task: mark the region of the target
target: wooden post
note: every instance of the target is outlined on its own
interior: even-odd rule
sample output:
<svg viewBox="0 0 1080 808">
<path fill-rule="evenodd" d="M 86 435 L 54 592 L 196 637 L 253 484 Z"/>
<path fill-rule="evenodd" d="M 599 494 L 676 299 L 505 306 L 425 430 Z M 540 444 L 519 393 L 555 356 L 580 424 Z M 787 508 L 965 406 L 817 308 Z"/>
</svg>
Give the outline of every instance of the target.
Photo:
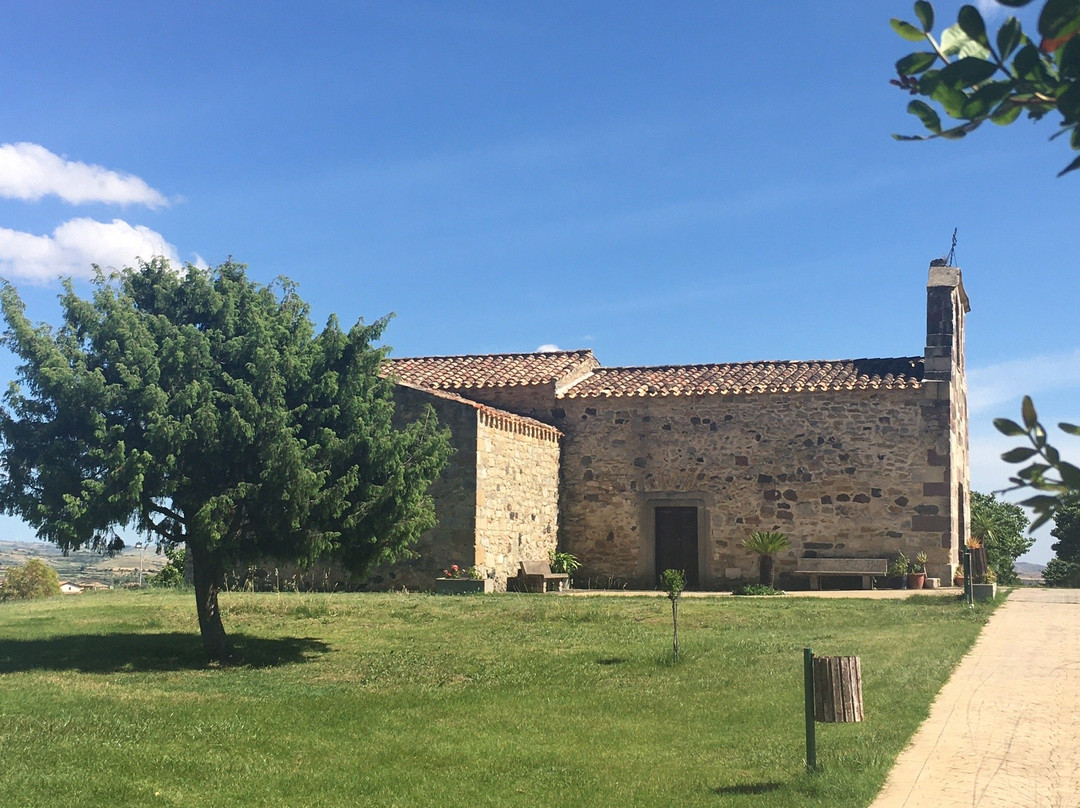
<svg viewBox="0 0 1080 808">
<path fill-rule="evenodd" d="M 805 714 L 806 754 L 806 766 L 808 772 L 813 773 L 817 771 L 816 755 L 814 674 L 813 667 L 814 659 L 812 649 L 804 647 L 804 680 Z"/>
<path fill-rule="evenodd" d="M 972 606 L 973 602 L 972 587 L 972 575 L 971 552 L 969 548 L 965 548 L 963 555 L 963 563 L 965 575 L 965 598 L 968 606 Z"/>
</svg>

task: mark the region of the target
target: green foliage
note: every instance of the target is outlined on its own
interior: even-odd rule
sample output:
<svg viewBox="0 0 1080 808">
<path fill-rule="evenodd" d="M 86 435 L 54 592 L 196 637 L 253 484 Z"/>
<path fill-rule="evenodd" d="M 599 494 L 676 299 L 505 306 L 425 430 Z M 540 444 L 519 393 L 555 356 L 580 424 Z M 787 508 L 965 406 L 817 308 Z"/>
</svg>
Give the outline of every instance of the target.
<svg viewBox="0 0 1080 808">
<path fill-rule="evenodd" d="M 1043 581 L 1046 586 L 1054 587 L 1080 588 L 1080 562 L 1072 561 L 1065 561 L 1059 558 L 1053 558 L 1047 564 L 1043 572 Z"/>
<path fill-rule="evenodd" d="M 156 587 L 167 587 L 176 588 L 184 585 L 185 565 L 187 552 L 185 547 L 165 547 L 163 551 L 168 561 L 158 572 L 149 579 L 149 585 Z"/>
<path fill-rule="evenodd" d="M 661 588 L 665 591 L 671 603 L 673 624 L 673 660 L 678 662 L 679 654 L 678 623 L 678 609 L 681 595 L 685 588 L 685 575 L 683 571 L 672 569 L 667 569 L 661 572 L 660 579 Z"/>
<path fill-rule="evenodd" d="M 779 532 L 765 531 L 758 531 L 750 534 L 749 538 L 743 541 L 743 546 L 748 549 L 761 555 L 774 556 L 789 546 L 789 538 L 784 534 Z"/>
<path fill-rule="evenodd" d="M 665 569 L 660 576 L 660 581 L 661 589 L 667 593 L 668 598 L 674 601 L 679 599 L 685 588 L 685 576 L 683 571 L 672 569 Z"/>
<path fill-rule="evenodd" d="M 1058 540 L 1052 546 L 1056 556 L 1064 561 L 1075 562 L 1080 562 L 1080 492 L 1072 492 L 1062 497 L 1059 508 L 1055 514 L 1054 521 L 1055 526 L 1051 531 L 1051 535 Z"/>
<path fill-rule="evenodd" d="M 1057 556 L 1049 562 L 1043 573 L 1043 579 L 1047 586 L 1064 587 L 1080 587 L 1080 492 L 1073 492 L 1062 497 L 1059 508 L 1054 515 L 1055 528 L 1050 533 L 1057 541 L 1051 546 Z"/>
<path fill-rule="evenodd" d="M 582 566 L 579 560 L 573 554 L 565 552 L 559 552 L 554 550 L 549 553 L 549 565 L 552 572 L 559 574 L 566 574 L 571 576 L 579 570 Z"/>
<path fill-rule="evenodd" d="M 733 594 L 737 595 L 758 596 L 773 596 L 786 594 L 782 590 L 778 590 L 770 586 L 757 583 L 742 584 L 734 590 Z"/>
<path fill-rule="evenodd" d="M 5 572 L 5 578 L 0 590 L 0 600 L 29 600 L 57 595 L 61 593 L 57 572 L 39 559 L 32 559 L 24 565 L 8 568 Z"/>
<path fill-rule="evenodd" d="M 1018 447 L 1003 454 L 1002 459 L 1009 463 L 1018 464 L 1031 461 L 1012 478 L 1013 490 L 1025 488 L 1045 492 L 1029 498 L 1019 503 L 1033 509 L 1036 516 L 1029 529 L 1034 530 L 1055 516 L 1064 495 L 1080 492 L 1080 468 L 1062 459 L 1059 451 L 1048 443 L 1046 429 L 1039 421 L 1031 397 L 1025 396 L 1021 408 L 1021 419 L 1023 426 L 1009 419 L 999 418 L 994 420 L 994 425 L 1002 434 L 1012 437 L 1026 436 L 1031 446 Z M 1058 425 L 1064 431 L 1073 435 L 1080 435 L 1080 426 L 1063 422 Z"/>
<path fill-rule="evenodd" d="M 921 551 L 916 555 L 915 562 L 912 567 L 914 573 L 926 573 L 926 565 L 928 561 L 928 556 L 926 552 Z"/>
<path fill-rule="evenodd" d="M 789 546 L 789 539 L 784 533 L 770 531 L 757 531 L 751 533 L 749 538 L 743 541 L 743 546 L 759 555 L 759 583 L 763 586 L 771 587 L 775 584 L 774 556 Z"/>
<path fill-rule="evenodd" d="M 411 541 L 434 523 L 434 508 L 426 490 L 449 456 L 448 435 L 437 427 L 433 411 L 398 429 L 393 423 L 392 382 L 380 375 L 387 348 L 374 348 L 387 320 L 342 330 L 334 317 L 316 334 L 307 306 L 288 279 L 264 286 L 247 279 L 244 266 L 230 262 L 208 271 L 190 265 L 176 273 L 161 259 L 107 276 L 98 269 L 91 300 L 79 298 L 68 281 L 61 299 L 63 321 L 59 328 L 30 324 L 15 288 L 4 283 L 0 299 L 7 326 L 2 343 L 20 359 L 19 382 L 9 389 L 0 419 L 0 458 L 7 473 L 0 481 L 0 506 L 32 523 L 40 537 L 69 550 L 98 543 L 118 525 L 130 525 L 167 546 L 185 542 L 191 558 L 200 628 L 210 658 L 227 658 L 229 649 L 216 600 L 227 568 L 265 556 L 304 563 L 332 555 L 353 571 L 406 554 Z"/>
<path fill-rule="evenodd" d="M 890 577 L 898 577 L 905 576 L 911 572 L 913 568 L 910 560 L 901 550 L 897 556 L 888 567 L 887 574 Z"/>
<path fill-rule="evenodd" d="M 1003 584 L 1019 584 L 1019 578 L 1015 571 L 1014 562 L 1031 548 L 1035 540 L 1026 535 L 1029 522 L 1022 509 L 1017 505 L 997 500 L 995 496 L 971 491 L 971 515 L 970 519 L 971 535 L 986 549 L 988 566 L 996 572 L 997 580 Z"/>
<path fill-rule="evenodd" d="M 940 43 L 932 35 L 934 15 L 930 3 L 919 0 L 914 9 L 919 25 L 897 19 L 890 20 L 893 30 L 905 40 L 926 42 L 932 50 L 912 53 L 897 60 L 895 86 L 936 103 L 947 116 L 960 123 L 945 128 L 938 113 L 927 102 L 912 100 L 907 110 L 918 118 L 930 134 L 923 136 L 893 135 L 899 140 L 960 139 L 988 120 L 1001 126 L 1014 122 L 1023 112 L 1035 121 L 1054 111 L 1061 115 L 1060 127 L 1054 137 L 1067 133 L 1072 150 L 1080 150 L 1080 36 L 1080 2 L 1076 0 L 1046 0 L 1038 21 L 1039 42 L 1028 37 L 1015 17 L 1008 18 L 991 39 L 982 15 L 974 5 L 961 6 L 956 23 L 943 32 Z M 1029 5 L 1033 0 L 1002 0 L 1003 5 L 1018 7 Z M 1059 173 L 1063 175 L 1080 167 L 1080 156 Z"/>
</svg>

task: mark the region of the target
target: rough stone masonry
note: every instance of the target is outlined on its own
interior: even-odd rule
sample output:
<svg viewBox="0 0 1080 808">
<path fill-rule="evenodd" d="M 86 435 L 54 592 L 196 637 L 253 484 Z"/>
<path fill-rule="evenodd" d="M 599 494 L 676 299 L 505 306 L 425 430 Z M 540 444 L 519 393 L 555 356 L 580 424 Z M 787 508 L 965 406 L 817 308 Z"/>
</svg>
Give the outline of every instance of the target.
<svg viewBox="0 0 1080 808">
<path fill-rule="evenodd" d="M 386 585 L 428 586 L 446 563 L 475 565 L 502 589 L 522 559 L 543 559 L 556 547 L 577 555 L 591 581 L 654 588 L 659 564 L 683 566 L 698 588 L 721 588 L 756 574 L 756 556 L 741 546 L 752 530 L 778 530 L 788 535 L 792 545 L 776 560 L 780 576 L 790 575 L 804 556 L 875 558 L 927 552 L 929 575 L 950 583 L 968 525 L 969 489 L 964 324 L 969 305 L 959 268 L 931 265 L 927 287 L 927 329 L 924 353 L 900 358 L 603 368 L 590 351 L 391 359 L 386 371 L 398 381 L 398 408 L 409 417 L 428 404 L 451 429 L 457 454 L 433 491 L 439 523 L 418 546 L 419 557 L 381 572 Z"/>
</svg>

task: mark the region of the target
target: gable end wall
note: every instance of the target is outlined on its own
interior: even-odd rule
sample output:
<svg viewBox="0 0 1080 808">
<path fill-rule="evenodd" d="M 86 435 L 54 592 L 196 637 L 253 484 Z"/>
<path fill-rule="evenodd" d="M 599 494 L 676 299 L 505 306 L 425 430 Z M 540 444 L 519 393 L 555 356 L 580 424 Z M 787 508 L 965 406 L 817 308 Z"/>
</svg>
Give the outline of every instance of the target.
<svg viewBox="0 0 1080 808">
<path fill-rule="evenodd" d="M 516 577 L 521 560 L 547 560 L 557 543 L 560 451 L 559 435 L 554 429 L 534 427 L 480 413 L 476 454 L 476 565 L 496 581 L 496 590 L 505 590 L 507 577 Z"/>
</svg>

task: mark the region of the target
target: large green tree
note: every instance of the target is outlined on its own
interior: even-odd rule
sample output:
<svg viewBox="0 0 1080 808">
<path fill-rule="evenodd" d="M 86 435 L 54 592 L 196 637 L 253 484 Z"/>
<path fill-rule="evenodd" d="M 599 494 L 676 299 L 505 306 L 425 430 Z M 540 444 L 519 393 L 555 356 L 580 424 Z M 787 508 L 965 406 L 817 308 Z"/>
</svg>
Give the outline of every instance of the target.
<svg viewBox="0 0 1080 808">
<path fill-rule="evenodd" d="M 1014 504 L 997 500 L 995 496 L 971 491 L 971 534 L 980 540 L 987 553 L 987 562 L 997 575 L 997 580 L 1003 584 L 1014 584 L 1020 582 L 1014 566 L 1015 560 L 1028 551 L 1034 543 L 1034 539 L 1026 535 L 1029 522 L 1022 508 Z"/>
<path fill-rule="evenodd" d="M 61 298 L 63 321 L 59 328 L 32 324 L 14 287 L 4 284 L 0 299 L 7 328 L 2 341 L 22 362 L 0 415 L 0 506 L 32 523 L 40 537 L 66 550 L 103 544 L 118 526 L 130 526 L 170 547 L 184 542 L 191 560 L 200 632 L 210 659 L 225 659 L 231 654 L 217 601 L 226 571 L 235 563 L 267 556 L 306 562 L 333 556 L 358 573 L 374 562 L 407 554 L 410 543 L 435 521 L 428 488 L 448 457 L 449 441 L 432 413 L 398 430 L 393 425 L 392 383 L 379 374 L 387 349 L 376 346 L 387 320 L 342 330 L 333 316 L 318 334 L 293 283 L 282 279 L 267 287 L 249 280 L 242 265 L 229 262 L 209 271 L 190 266 L 178 273 L 161 259 L 106 276 L 98 270 L 91 299 L 79 298 L 69 281 Z"/>
<path fill-rule="evenodd" d="M 39 559 L 31 559 L 26 565 L 8 568 L 6 576 L 0 588 L 0 600 L 19 599 L 34 599 L 62 594 L 57 572 Z"/>
<path fill-rule="evenodd" d="M 1051 546 L 1057 556 L 1049 562 L 1043 574 L 1044 582 L 1050 586 L 1080 587 L 1080 493 L 1073 493 L 1062 496 L 1060 506 L 1054 516 L 1055 527 L 1050 534 L 1058 540 Z"/>
</svg>

